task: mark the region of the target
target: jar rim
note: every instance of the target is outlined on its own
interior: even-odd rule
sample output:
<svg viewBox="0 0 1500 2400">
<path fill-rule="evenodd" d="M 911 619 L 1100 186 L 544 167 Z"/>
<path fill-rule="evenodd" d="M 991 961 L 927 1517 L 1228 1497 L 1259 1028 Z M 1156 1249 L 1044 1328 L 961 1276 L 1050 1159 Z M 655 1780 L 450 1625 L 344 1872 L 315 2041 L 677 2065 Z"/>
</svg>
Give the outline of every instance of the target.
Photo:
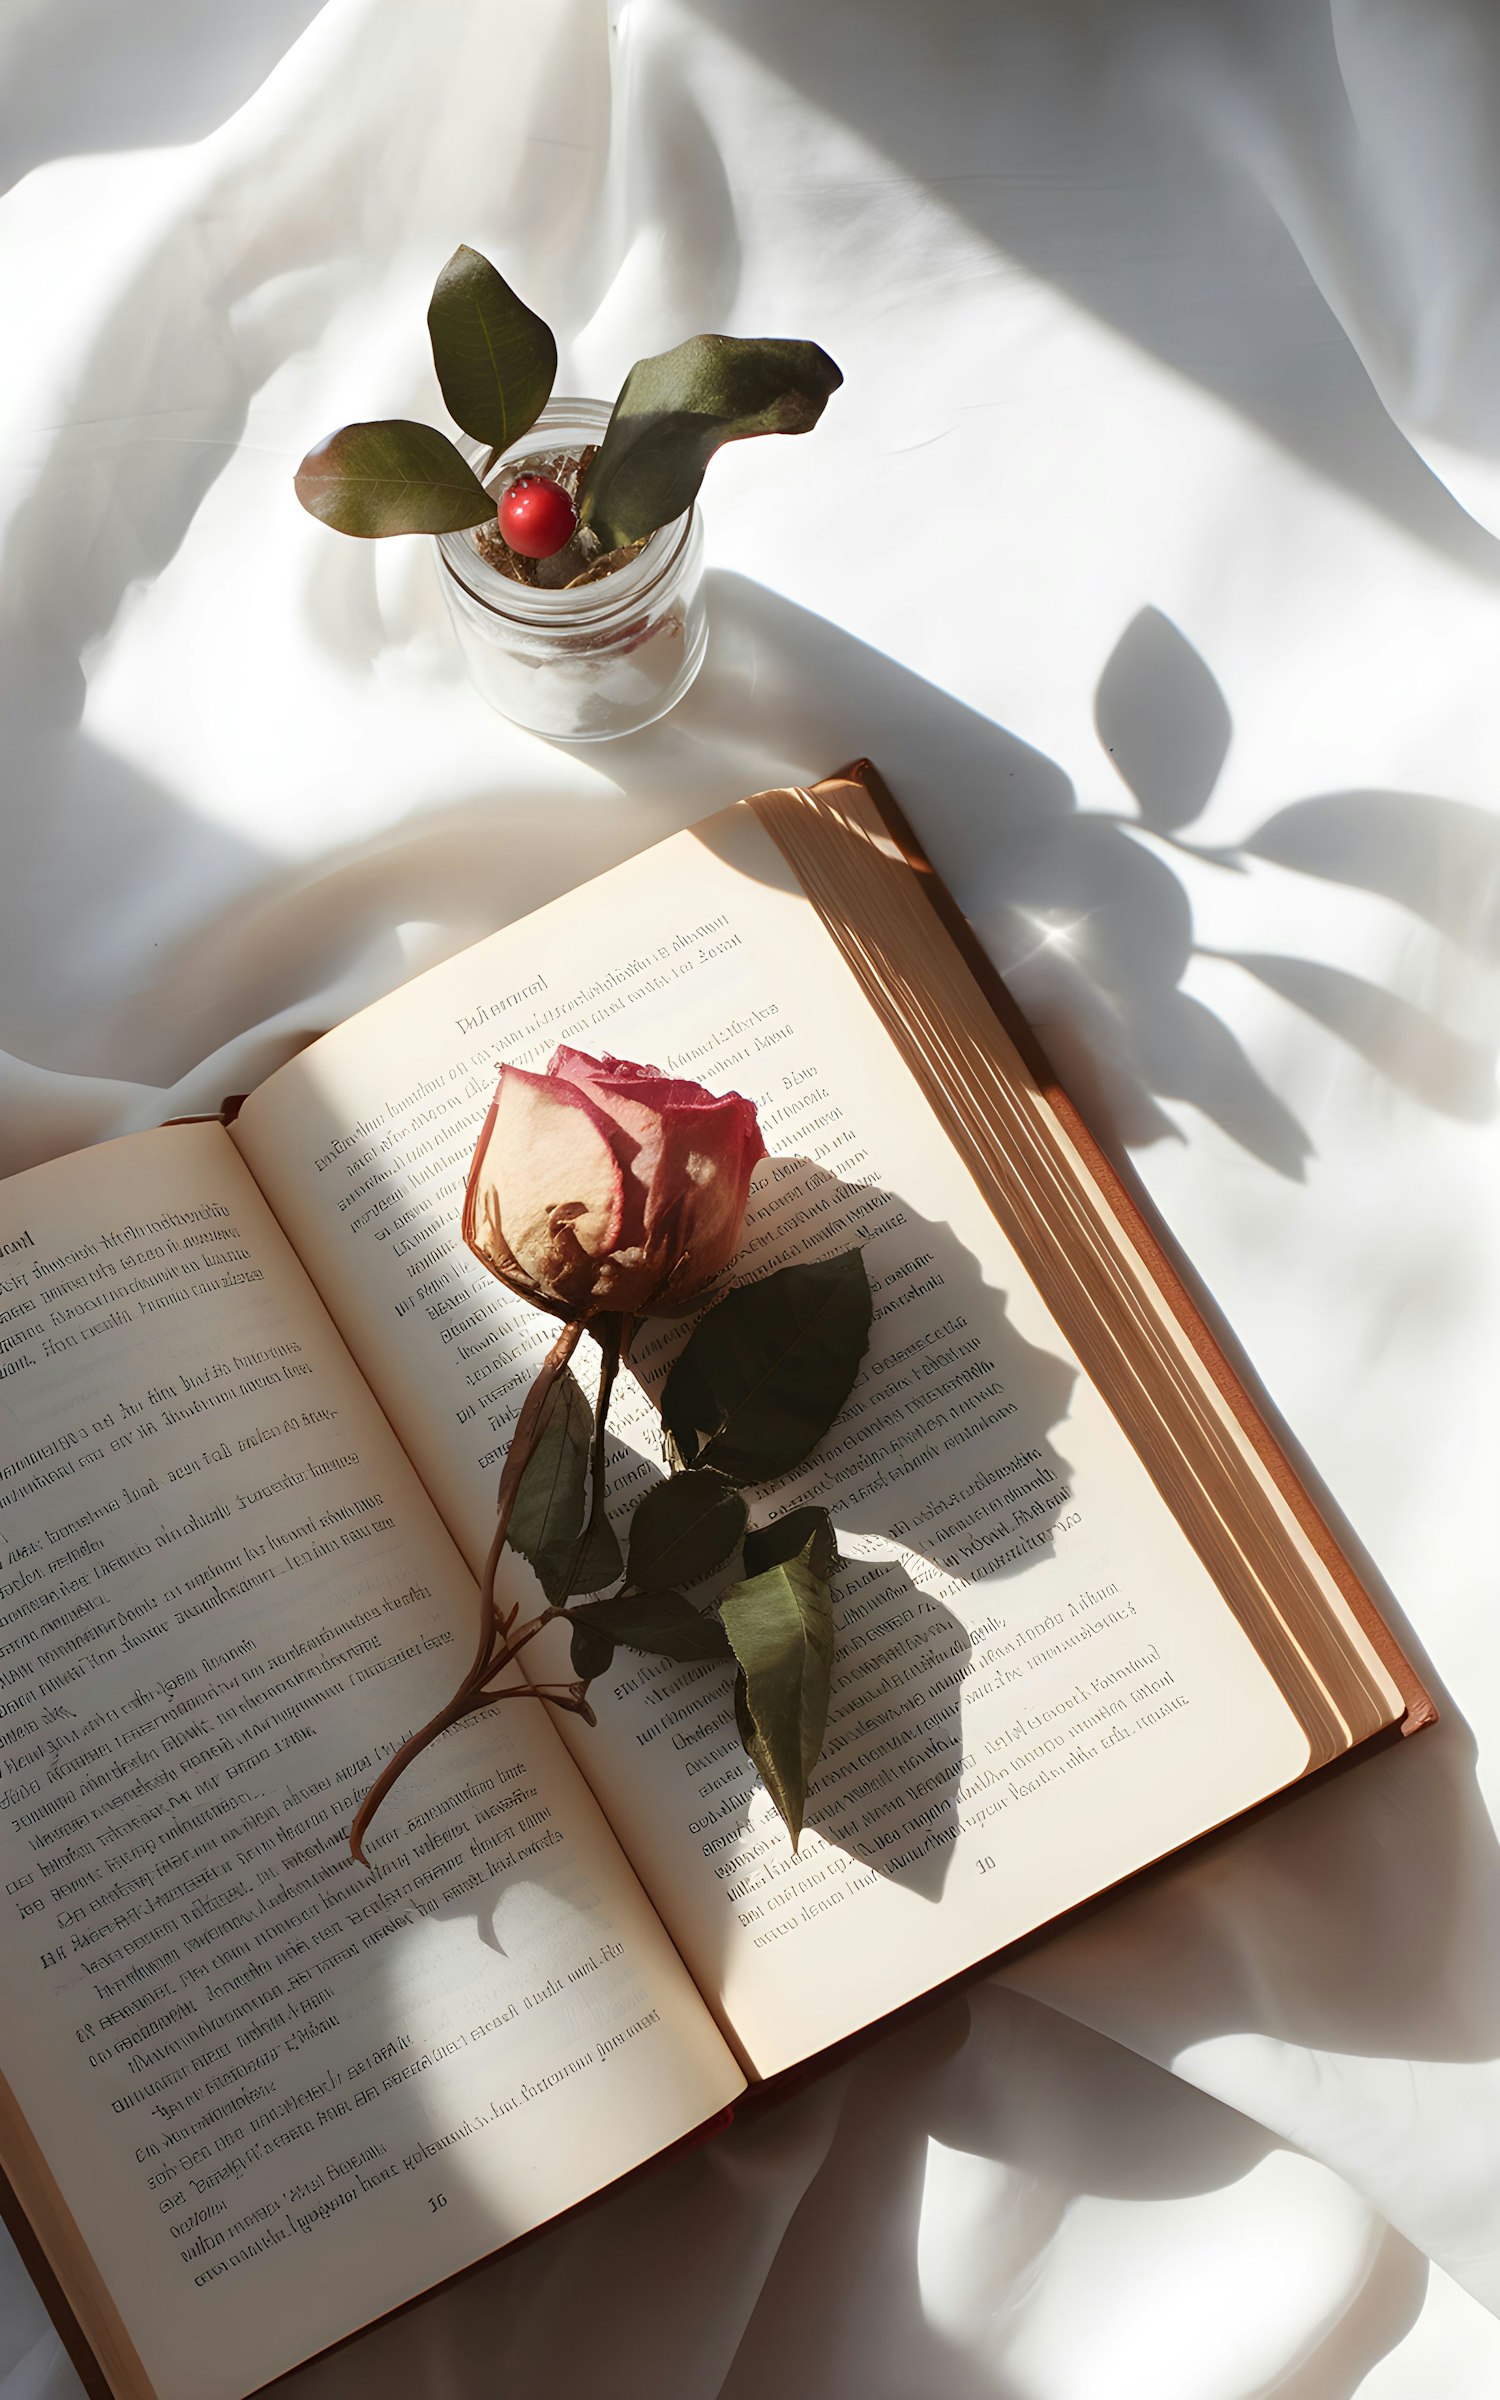
<svg viewBox="0 0 1500 2400">
<path fill-rule="evenodd" d="M 593 585 L 551 589 L 515 583 L 486 565 L 472 538 L 472 531 L 434 536 L 442 568 L 476 606 L 499 618 L 532 628 L 543 626 L 596 626 L 613 615 L 626 612 L 648 597 L 675 567 L 693 531 L 697 504 L 653 533 L 633 562 Z M 509 462 L 519 466 L 533 451 L 546 447 L 535 438 L 551 418 L 554 427 L 594 416 L 607 422 L 611 404 L 578 396 L 553 395 L 527 432 L 496 461 L 495 475 Z M 471 465 L 486 454 L 483 445 L 461 436 L 458 447 L 470 454 Z M 475 587 L 481 576 L 504 591 L 503 600 Z M 473 580 L 460 569 L 459 561 L 478 570 Z"/>
</svg>

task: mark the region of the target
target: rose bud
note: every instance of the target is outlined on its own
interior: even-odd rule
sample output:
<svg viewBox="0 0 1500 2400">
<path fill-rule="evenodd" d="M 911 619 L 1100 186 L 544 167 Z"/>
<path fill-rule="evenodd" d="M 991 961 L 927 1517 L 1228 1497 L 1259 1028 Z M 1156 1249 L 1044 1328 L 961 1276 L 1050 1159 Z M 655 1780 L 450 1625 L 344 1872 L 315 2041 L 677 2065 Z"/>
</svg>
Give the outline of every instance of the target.
<svg viewBox="0 0 1500 2400">
<path fill-rule="evenodd" d="M 543 1075 L 504 1065 L 476 1147 L 465 1198 L 462 1238 L 479 1259 L 516 1293 L 562 1318 L 672 1313 L 700 1295 L 724 1269 L 738 1246 L 753 1168 L 766 1153 L 753 1103 L 737 1094 L 714 1095 L 703 1087 L 627 1061 L 560 1047 Z"/>
</svg>

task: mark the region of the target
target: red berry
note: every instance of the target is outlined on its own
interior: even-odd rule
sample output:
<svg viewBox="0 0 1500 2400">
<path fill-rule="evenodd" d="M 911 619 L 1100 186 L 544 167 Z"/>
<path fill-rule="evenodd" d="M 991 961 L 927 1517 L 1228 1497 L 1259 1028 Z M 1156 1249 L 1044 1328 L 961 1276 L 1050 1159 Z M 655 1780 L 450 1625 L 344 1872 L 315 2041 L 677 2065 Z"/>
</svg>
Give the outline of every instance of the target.
<svg viewBox="0 0 1500 2400">
<path fill-rule="evenodd" d="M 498 510 L 499 529 L 507 545 L 518 554 L 536 560 L 550 558 L 564 548 L 575 532 L 578 514 L 571 498 L 559 484 L 544 475 L 528 472 L 519 476 L 503 495 Z"/>
</svg>

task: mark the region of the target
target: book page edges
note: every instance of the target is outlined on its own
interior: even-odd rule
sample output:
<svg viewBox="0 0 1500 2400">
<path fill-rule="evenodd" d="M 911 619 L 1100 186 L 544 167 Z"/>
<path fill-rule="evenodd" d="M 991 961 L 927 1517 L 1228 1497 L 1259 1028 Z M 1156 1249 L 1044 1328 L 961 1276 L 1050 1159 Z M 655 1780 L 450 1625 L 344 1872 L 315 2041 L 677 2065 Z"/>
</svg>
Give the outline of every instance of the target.
<svg viewBox="0 0 1500 2400">
<path fill-rule="evenodd" d="M 922 901 L 938 919 L 965 971 L 1031 1081 L 1033 1102 L 1054 1123 L 1057 1148 L 1076 1154 L 1112 1220 L 1112 1232 L 1124 1244 L 1250 1449 L 1262 1475 L 1330 1580 L 1358 1630 L 1400 1697 L 1400 1729 L 1407 1734 L 1437 1720 L 1436 1705 L 1311 1496 L 1252 1390 L 1245 1370 L 1235 1363 L 1172 1253 L 1169 1238 L 1144 1194 L 1132 1189 L 1073 1105 L 1030 1025 L 935 870 L 903 813 L 871 762 L 863 759 L 810 787 L 784 787 L 752 797 L 747 803 L 777 846 L 787 853 L 788 805 L 807 816 L 831 814 L 868 839 L 872 810 L 894 857 L 910 870 Z M 845 957 L 878 1008 L 879 962 L 849 956 Z M 882 1008 L 889 1034 L 916 1065 L 891 1010 Z M 1369 1723 L 1351 1730 L 1344 1748 L 1369 1736 Z M 996 1197 L 979 1178 L 992 1207 Z"/>
</svg>

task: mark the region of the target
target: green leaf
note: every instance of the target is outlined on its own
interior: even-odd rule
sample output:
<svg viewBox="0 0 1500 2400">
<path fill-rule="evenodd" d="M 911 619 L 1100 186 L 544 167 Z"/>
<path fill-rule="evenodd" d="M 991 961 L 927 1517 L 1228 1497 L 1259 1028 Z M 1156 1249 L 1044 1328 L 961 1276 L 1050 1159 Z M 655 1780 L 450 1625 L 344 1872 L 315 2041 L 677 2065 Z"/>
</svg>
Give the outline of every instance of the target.
<svg viewBox="0 0 1500 2400">
<path fill-rule="evenodd" d="M 776 1768 L 767 1746 L 761 1739 L 748 1705 L 746 1677 L 743 1668 L 736 1671 L 733 1693 L 733 1704 L 737 1730 L 744 1750 L 755 1769 L 763 1786 L 774 1798 L 776 1791 Z M 800 1836 L 800 1830 L 793 1838 L 794 1851 Z"/>
<path fill-rule="evenodd" d="M 679 1592 L 659 1590 L 644 1592 L 628 1591 L 609 1598 L 587 1602 L 570 1612 L 573 1625 L 607 1637 L 613 1643 L 686 1662 L 729 1657 L 730 1653 L 725 1631 L 716 1613 L 698 1609 Z"/>
<path fill-rule="evenodd" d="M 721 444 L 764 434 L 806 432 L 816 424 L 830 395 L 843 381 L 840 370 L 818 345 L 805 341 L 697 335 L 664 354 L 636 362 L 625 379 L 600 449 L 585 475 L 580 494 L 580 516 L 610 548 L 639 540 L 684 513 L 697 496 L 709 459 Z"/>
<path fill-rule="evenodd" d="M 827 1580 L 814 1570 L 810 1555 L 818 1537 L 812 1535 L 806 1551 L 734 1586 L 721 1600 L 722 1622 L 744 1678 L 743 1698 L 736 1692 L 736 1712 L 743 1742 L 797 1849 L 803 1824 L 807 1787 L 821 1750 L 828 1714 L 834 1641 L 831 1599 Z"/>
<path fill-rule="evenodd" d="M 518 298 L 486 258 L 462 244 L 443 267 L 435 284 L 427 317 L 433 357 L 444 400 L 455 421 L 475 439 L 502 450 L 529 431 L 551 395 L 557 367 L 557 346 L 549 326 Z"/>
<path fill-rule="evenodd" d="M 587 1681 L 608 1671 L 614 1657 L 615 1645 L 612 1639 L 593 1624 L 583 1621 L 579 1613 L 575 1611 L 571 1619 L 571 1663 L 575 1675 Z"/>
<path fill-rule="evenodd" d="M 559 1376 L 546 1400 L 536 1445 L 521 1479 L 510 1523 L 508 1542 L 530 1562 L 549 1601 L 556 1604 L 571 1590 L 594 1590 L 620 1572 L 619 1544 L 604 1519 L 574 1570 L 585 1519 L 585 1500 L 593 1421 L 592 1408 L 570 1369 Z"/>
<path fill-rule="evenodd" d="M 629 1533 L 627 1572 L 629 1583 L 642 1591 L 695 1584 L 730 1554 L 744 1530 L 748 1510 L 742 1497 L 725 1476 L 710 1468 L 692 1468 L 648 1490 L 636 1508 Z"/>
<path fill-rule="evenodd" d="M 597 1522 L 587 1534 L 577 1566 L 568 1579 L 569 1593 L 593 1593 L 616 1581 L 623 1572 L 624 1562 L 618 1539 L 608 1518 L 601 1509 Z"/>
<path fill-rule="evenodd" d="M 790 1561 L 806 1552 L 813 1571 L 827 1581 L 839 1562 L 835 1530 L 827 1511 L 820 1506 L 810 1505 L 798 1508 L 745 1535 L 743 1555 L 746 1574 L 753 1577 L 778 1564 Z"/>
<path fill-rule="evenodd" d="M 666 1380 L 662 1401 L 662 1418 L 681 1459 L 689 1466 L 711 1466 L 741 1485 L 784 1475 L 800 1464 L 833 1422 L 850 1391 L 867 1344 L 873 1307 L 862 1254 L 856 1248 L 833 1258 L 793 1265 L 730 1292 L 701 1319 Z"/>
<path fill-rule="evenodd" d="M 402 533 L 451 533 L 494 516 L 495 503 L 452 443 L 437 430 L 405 419 L 346 425 L 308 453 L 296 473 L 295 488 L 302 505 L 317 519 L 344 533 L 369 539 Z"/>
<path fill-rule="evenodd" d="M 736 1726 L 743 1750 L 752 1763 L 764 1789 L 775 1797 L 775 1767 L 769 1751 L 758 1732 L 748 1704 L 746 1675 L 742 1668 L 737 1667 L 733 1690 L 733 1706 Z M 792 1838 L 794 1850 L 800 1837 L 800 1832 Z"/>
</svg>

